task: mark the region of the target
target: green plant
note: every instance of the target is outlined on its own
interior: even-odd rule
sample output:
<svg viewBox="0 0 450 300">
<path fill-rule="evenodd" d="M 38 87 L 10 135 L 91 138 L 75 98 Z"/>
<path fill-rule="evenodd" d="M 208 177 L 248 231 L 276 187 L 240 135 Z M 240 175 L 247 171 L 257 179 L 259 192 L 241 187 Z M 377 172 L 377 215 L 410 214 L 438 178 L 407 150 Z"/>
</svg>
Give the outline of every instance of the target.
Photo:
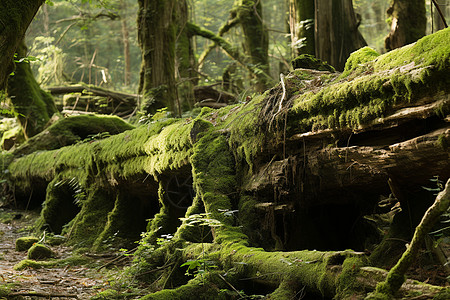
<svg viewBox="0 0 450 300">
<path fill-rule="evenodd" d="M 214 261 L 207 260 L 205 256 L 204 241 L 205 237 L 210 233 L 213 227 L 217 227 L 222 226 L 222 223 L 218 220 L 209 217 L 210 213 L 201 213 L 197 214 L 193 214 L 186 218 L 179 218 L 185 225 L 193 227 L 198 227 L 200 231 L 202 251 L 200 259 L 189 260 L 181 265 L 181 267 L 188 267 L 185 274 L 187 275 L 200 274 L 203 278 L 203 274 L 213 269 L 218 267 Z"/>
</svg>

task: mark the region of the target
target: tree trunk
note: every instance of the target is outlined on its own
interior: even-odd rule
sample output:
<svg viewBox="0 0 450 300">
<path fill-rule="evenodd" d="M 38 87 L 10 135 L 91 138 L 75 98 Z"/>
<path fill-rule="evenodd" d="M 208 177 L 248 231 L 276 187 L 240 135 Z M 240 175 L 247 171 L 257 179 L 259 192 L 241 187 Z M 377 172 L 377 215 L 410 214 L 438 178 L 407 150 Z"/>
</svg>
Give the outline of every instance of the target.
<svg viewBox="0 0 450 300">
<path fill-rule="evenodd" d="M 352 0 L 315 0 L 315 33 L 316 57 L 328 63 L 341 72 L 344 68 L 345 62 L 351 53 L 360 48 L 367 45 L 364 39 L 358 29 L 359 24 L 354 13 Z"/>
<path fill-rule="evenodd" d="M 425 35 L 426 31 L 426 25 L 427 21 L 426 17 L 425 0 L 392 0 L 390 6 L 387 11 L 388 18 L 390 26 L 390 32 L 385 39 L 385 48 L 389 51 L 414 42 Z"/>
<path fill-rule="evenodd" d="M 142 55 L 142 62 L 140 76 L 139 92 L 143 94 L 143 98 L 140 109 L 144 114 L 155 113 L 159 108 L 167 107 L 176 114 L 180 114 L 180 108 L 177 102 L 177 92 L 175 76 L 175 64 L 177 27 L 175 14 L 176 10 L 177 1 L 173 0 L 164 1 L 138 0 L 139 6 L 137 24 L 138 22 L 138 40 Z"/>
<path fill-rule="evenodd" d="M 290 0 L 289 4 L 290 12 L 290 27 L 292 50 L 292 59 L 301 54 L 306 54 L 315 55 L 314 21 L 315 17 L 315 11 L 314 0 Z"/>
<path fill-rule="evenodd" d="M 433 33 L 445 28 L 445 24 L 444 23 L 437 7 L 432 3 L 431 2 L 432 12 L 432 33 Z M 444 0 L 441 0 L 436 2 L 439 7 L 445 19 L 447 15 L 447 6 L 449 6 L 450 5 L 450 1 Z"/>
<path fill-rule="evenodd" d="M 0 90 L 5 88 L 7 79 L 9 75 L 13 70 L 13 57 L 17 47 L 22 40 L 29 25 L 40 7 L 44 2 L 44 0 L 25 0 L 21 1 L 11 0 L 5 0 L 0 2 L 0 81 Z"/>
<path fill-rule="evenodd" d="M 57 110 L 53 98 L 39 87 L 39 85 L 36 81 L 30 67 L 29 62 L 26 61 L 27 49 L 23 41 L 22 41 L 17 50 L 17 60 L 25 59 L 24 61 L 16 63 L 16 69 L 13 76 L 9 77 L 8 88 L 8 93 L 15 111 L 19 113 L 18 118 L 26 138 L 31 137 L 43 130 L 45 126 L 52 116 Z"/>
<path fill-rule="evenodd" d="M 125 14 L 121 16 L 121 18 L 122 40 L 124 49 L 123 48 L 125 66 L 124 71 L 124 85 L 127 86 L 130 84 L 131 78 L 131 63 L 130 52 L 129 33 L 125 15 L 126 9 L 126 1 L 122 0 L 120 2 L 121 9 L 124 13 Z"/>
<path fill-rule="evenodd" d="M 178 86 L 178 92 L 180 104 L 182 111 L 187 111 L 193 108 L 195 102 L 193 90 L 194 86 L 198 83 L 197 62 L 194 53 L 192 41 L 192 36 L 189 31 L 187 23 L 188 21 L 188 9 L 187 2 L 184 0 L 182 1 L 178 1 L 176 17 L 179 28 L 179 31 L 177 35 L 176 46 L 176 74 L 175 74 Z"/>
<path fill-rule="evenodd" d="M 254 68 L 259 69 L 260 71 L 252 74 L 255 76 L 255 89 L 260 92 L 264 91 L 268 86 L 269 82 L 267 76 L 269 74 L 268 51 L 268 36 L 267 29 L 262 20 L 262 6 L 261 1 L 245 0 L 237 0 L 236 4 L 237 16 L 244 34 L 245 42 L 245 51 L 250 58 L 250 62 Z"/>
</svg>

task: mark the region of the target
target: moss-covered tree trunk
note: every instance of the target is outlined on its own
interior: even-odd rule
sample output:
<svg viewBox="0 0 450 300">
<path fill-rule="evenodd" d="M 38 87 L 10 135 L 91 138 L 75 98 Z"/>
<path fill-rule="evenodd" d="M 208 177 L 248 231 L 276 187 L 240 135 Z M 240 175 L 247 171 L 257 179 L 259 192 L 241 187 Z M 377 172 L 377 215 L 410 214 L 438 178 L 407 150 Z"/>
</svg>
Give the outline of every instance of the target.
<svg viewBox="0 0 450 300">
<path fill-rule="evenodd" d="M 8 76 L 13 70 L 13 65 L 12 60 L 17 47 L 22 40 L 29 25 L 40 7 L 44 2 L 44 0 L 25 0 L 21 1 L 11 0 L 5 0 L 0 2 L 0 81 L 0 91 L 5 87 Z"/>
<path fill-rule="evenodd" d="M 138 1 L 139 6 L 137 22 L 138 26 L 138 40 L 142 55 L 142 61 L 140 77 L 139 91 L 143 96 L 140 110 L 144 113 L 155 113 L 159 108 L 167 107 L 178 115 L 179 107 L 177 101 L 177 92 L 175 76 L 175 66 L 177 27 L 176 20 L 176 8 L 178 1 L 172 0 L 163 1 L 143 0 Z"/>
<path fill-rule="evenodd" d="M 175 76 L 178 83 L 178 93 L 180 101 L 181 110 L 186 111 L 193 108 L 194 102 L 194 95 L 193 88 L 198 82 L 197 63 L 194 53 L 192 38 L 187 24 L 188 20 L 188 7 L 187 2 L 185 0 L 181 1 L 178 1 L 176 17 L 179 29 L 176 41 L 176 65 L 175 67 L 176 71 Z"/>
<path fill-rule="evenodd" d="M 306 54 L 315 55 L 315 46 L 314 27 L 315 9 L 314 0 L 289 0 L 290 14 L 290 28 L 292 48 L 292 58 L 294 58 L 301 54 Z"/>
<path fill-rule="evenodd" d="M 267 88 L 270 81 L 268 77 L 269 72 L 268 51 L 268 34 L 267 29 L 263 22 L 262 15 L 262 6 L 261 1 L 245 0 L 237 0 L 235 3 L 238 18 L 245 37 L 245 51 L 250 58 L 250 63 L 253 68 L 261 70 L 258 72 L 254 72 L 252 76 L 255 76 L 256 81 L 254 86 L 257 91 L 262 92 Z"/>
<path fill-rule="evenodd" d="M 392 50 L 414 42 L 425 35 L 427 22 L 426 17 L 425 0 L 392 0 L 390 6 L 387 11 L 388 19 L 390 26 L 390 32 L 385 39 L 385 47 L 387 51 Z"/>
<path fill-rule="evenodd" d="M 12 103 L 14 109 L 18 114 L 18 118 L 26 138 L 31 137 L 42 131 L 54 113 L 58 112 L 53 99 L 49 94 L 42 90 L 36 81 L 31 70 L 30 63 L 26 60 L 27 52 L 27 48 L 23 40 L 17 49 L 16 68 L 14 75 L 9 78 L 7 91 Z"/>
<path fill-rule="evenodd" d="M 346 61 L 350 54 L 356 50 L 366 45 L 365 41 L 358 29 L 358 22 L 353 7 L 353 0 L 315 0 L 315 33 L 316 57 L 327 62 L 338 70 L 342 72 Z"/>
</svg>

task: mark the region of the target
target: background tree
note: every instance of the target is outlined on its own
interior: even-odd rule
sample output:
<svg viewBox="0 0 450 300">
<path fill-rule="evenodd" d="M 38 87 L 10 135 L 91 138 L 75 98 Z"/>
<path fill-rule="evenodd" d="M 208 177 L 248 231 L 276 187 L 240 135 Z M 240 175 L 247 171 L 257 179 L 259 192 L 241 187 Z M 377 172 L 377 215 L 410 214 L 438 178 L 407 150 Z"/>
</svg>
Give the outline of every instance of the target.
<svg viewBox="0 0 450 300">
<path fill-rule="evenodd" d="M 390 28 L 390 32 L 385 39 L 385 47 L 388 51 L 394 49 L 401 47 L 405 45 L 416 41 L 425 35 L 426 31 L 426 23 L 427 25 L 425 2 L 424 0 L 392 0 L 389 8 L 387 11 Z"/>
<path fill-rule="evenodd" d="M 351 53 L 367 44 L 358 29 L 360 21 L 357 20 L 353 7 L 353 0 L 335 0 L 331 1 L 325 0 L 315 0 L 315 34 L 316 56 L 322 60 L 327 62 L 338 70 L 343 70 L 346 61 Z"/>
<path fill-rule="evenodd" d="M 294 58 L 301 54 L 306 54 L 315 55 L 314 21 L 315 17 L 315 0 L 289 0 L 290 29 L 292 50 L 292 58 Z"/>
<path fill-rule="evenodd" d="M 39 8 L 43 4 L 44 0 L 28 0 L 20 1 L 10 0 L 0 1 L 0 54 L 1 52 L 0 61 L 0 90 L 4 88 L 7 78 L 12 70 L 12 60 L 17 47 L 22 40 L 28 27 Z"/>
</svg>

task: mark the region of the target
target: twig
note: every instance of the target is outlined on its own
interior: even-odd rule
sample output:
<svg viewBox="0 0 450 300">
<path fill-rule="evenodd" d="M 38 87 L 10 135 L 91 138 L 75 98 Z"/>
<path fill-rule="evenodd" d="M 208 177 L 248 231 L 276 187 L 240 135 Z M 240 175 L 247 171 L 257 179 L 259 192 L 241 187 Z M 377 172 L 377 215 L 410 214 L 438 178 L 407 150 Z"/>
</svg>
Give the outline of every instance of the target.
<svg viewBox="0 0 450 300">
<path fill-rule="evenodd" d="M 220 274 L 217 274 L 225 283 L 239 295 L 241 296 L 241 293 L 230 283 Z"/>
<path fill-rule="evenodd" d="M 446 28 L 448 28 L 448 26 L 446 22 L 445 18 L 439 6 L 435 0 L 432 0 L 432 1 L 438 12 L 445 27 Z"/>
<path fill-rule="evenodd" d="M 142 273 L 137 274 L 136 277 L 138 276 L 142 276 L 144 275 L 153 273 L 167 268 L 176 263 L 174 262 L 171 263 L 164 266 L 153 269 Z"/>
<path fill-rule="evenodd" d="M 101 270 L 103 268 L 108 266 L 117 261 L 119 261 L 125 258 L 127 258 L 127 256 L 123 256 L 121 255 L 109 261 L 101 266 L 97 268 L 97 271 Z M 130 254 L 136 251 L 137 249 L 137 247 L 135 248 L 127 251 L 123 254 Z"/>
</svg>

